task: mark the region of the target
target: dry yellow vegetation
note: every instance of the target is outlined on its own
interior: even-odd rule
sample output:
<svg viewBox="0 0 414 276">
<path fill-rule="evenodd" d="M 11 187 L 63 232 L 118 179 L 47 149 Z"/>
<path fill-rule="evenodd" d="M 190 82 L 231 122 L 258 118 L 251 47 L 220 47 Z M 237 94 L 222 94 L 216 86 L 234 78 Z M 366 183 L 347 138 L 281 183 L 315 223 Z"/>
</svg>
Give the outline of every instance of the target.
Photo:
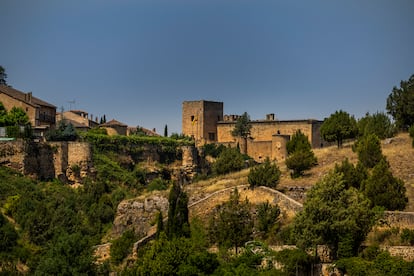
<svg viewBox="0 0 414 276">
<path fill-rule="evenodd" d="M 335 164 L 339 164 L 346 158 L 354 164 L 358 162 L 357 155 L 352 150 L 352 146 L 353 142 L 344 143 L 344 147 L 339 149 L 335 146 L 318 149 L 314 149 L 314 153 L 318 159 L 318 165 L 307 172 L 305 176 L 295 179 L 291 179 L 289 171 L 284 164 L 279 164 L 282 174 L 279 185 L 280 188 L 287 187 L 303 187 L 308 188 L 312 186 L 333 168 Z M 414 149 L 411 145 L 411 140 L 407 133 L 400 133 L 395 137 L 388 139 L 382 141 L 382 150 L 390 164 L 393 174 L 404 181 L 406 187 L 409 200 L 406 211 L 414 211 Z M 192 201 L 196 201 L 216 191 L 233 186 L 248 184 L 247 177 L 250 170 L 247 169 L 240 172 L 234 173 L 203 181 L 200 181 L 191 185 L 187 186 L 187 190 L 190 194 Z"/>
</svg>

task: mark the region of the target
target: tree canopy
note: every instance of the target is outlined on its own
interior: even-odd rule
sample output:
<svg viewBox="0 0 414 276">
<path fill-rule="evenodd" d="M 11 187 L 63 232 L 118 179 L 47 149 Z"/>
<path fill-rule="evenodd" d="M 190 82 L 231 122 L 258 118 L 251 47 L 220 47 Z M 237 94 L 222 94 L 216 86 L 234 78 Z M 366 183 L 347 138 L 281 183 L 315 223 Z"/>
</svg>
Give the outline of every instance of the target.
<svg viewBox="0 0 414 276">
<path fill-rule="evenodd" d="M 396 129 L 394 125 L 386 114 L 382 112 L 376 112 L 378 113 L 371 114 L 367 113 L 363 118 L 359 119 L 357 123 L 358 127 L 358 131 L 360 136 L 365 136 L 369 134 L 374 134 L 378 136 L 378 138 L 383 139 L 392 137 L 396 134 Z"/>
<path fill-rule="evenodd" d="M 414 124 L 414 74 L 406 81 L 400 81 L 400 87 L 393 87 L 391 94 L 388 97 L 386 103 L 386 108 L 388 112 L 393 118 L 398 128 L 406 129 Z"/>
<path fill-rule="evenodd" d="M 237 119 L 236 124 L 232 132 L 231 133 L 234 137 L 238 137 L 245 138 L 245 139 L 249 137 L 251 128 L 250 117 L 247 112 L 245 112 Z"/>
<path fill-rule="evenodd" d="M 287 150 L 289 153 L 288 157 L 285 162 L 287 167 L 292 170 L 291 176 L 294 178 L 302 176 L 305 170 L 307 170 L 317 165 L 317 159 L 312 150 L 309 142 L 308 137 L 299 130 L 292 136 L 291 140 L 287 144 Z"/>
<path fill-rule="evenodd" d="M 406 189 L 402 180 L 393 176 L 390 170 L 389 164 L 385 159 L 381 159 L 374 167 L 371 174 L 368 179 L 363 182 L 363 190 L 366 195 L 371 201 L 373 206 L 380 206 L 385 208 L 388 210 L 404 210 L 408 202 L 408 199 L 406 195 Z"/>
<path fill-rule="evenodd" d="M 251 206 L 247 199 L 243 201 L 240 200 L 240 195 L 236 187 L 230 196 L 229 201 L 217 206 L 210 219 L 209 228 L 210 239 L 213 241 L 226 248 L 234 247 L 237 253 L 239 247 L 243 246 L 245 242 L 251 238 L 253 231 L 253 219 L 250 213 Z"/>
<path fill-rule="evenodd" d="M 329 142 L 337 142 L 338 148 L 342 146 L 344 139 L 355 138 L 358 132 L 357 125 L 355 118 L 344 111 L 340 110 L 337 111 L 324 121 L 320 129 L 321 134 L 324 139 Z"/>
<path fill-rule="evenodd" d="M 321 244 L 329 245 L 337 257 L 343 257 L 352 256 L 356 254 L 359 247 L 375 222 L 376 218 L 376 213 L 371 207 L 371 203 L 363 194 L 353 187 L 346 189 L 342 174 L 333 172 L 330 172 L 309 191 L 302 211 L 295 217 L 293 232 L 295 238 L 298 246 L 305 248 L 311 247 Z"/>
</svg>

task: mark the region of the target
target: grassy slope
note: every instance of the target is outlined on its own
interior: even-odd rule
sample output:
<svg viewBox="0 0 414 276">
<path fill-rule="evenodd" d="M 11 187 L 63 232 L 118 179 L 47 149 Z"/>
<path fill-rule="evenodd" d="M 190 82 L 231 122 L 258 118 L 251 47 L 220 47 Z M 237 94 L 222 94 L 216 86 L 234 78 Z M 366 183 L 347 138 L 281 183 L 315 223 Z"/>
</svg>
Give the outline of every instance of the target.
<svg viewBox="0 0 414 276">
<path fill-rule="evenodd" d="M 390 163 L 394 176 L 401 178 L 405 183 L 407 190 L 407 194 L 409 201 L 406 211 L 414 211 L 414 149 L 411 145 L 411 141 L 407 133 L 402 133 L 391 139 L 391 142 L 382 141 L 382 146 L 383 152 Z M 298 186 L 299 187 L 310 187 L 316 183 L 319 179 L 335 166 L 336 163 L 341 163 L 346 157 L 355 164 L 357 161 L 357 156 L 352 150 L 352 143 L 347 143 L 343 148 L 339 149 L 334 146 L 314 150 L 315 155 L 317 156 L 319 165 L 308 172 L 305 176 L 298 179 L 291 179 L 288 170 L 284 164 L 279 164 L 282 174 L 281 180 L 279 186 L 284 187 Z M 196 201 L 215 191 L 225 188 L 249 183 L 247 181 L 248 169 L 243 171 L 223 176 L 216 178 L 198 182 L 192 185 L 187 186 L 188 192 L 190 193 L 191 201 Z"/>
</svg>

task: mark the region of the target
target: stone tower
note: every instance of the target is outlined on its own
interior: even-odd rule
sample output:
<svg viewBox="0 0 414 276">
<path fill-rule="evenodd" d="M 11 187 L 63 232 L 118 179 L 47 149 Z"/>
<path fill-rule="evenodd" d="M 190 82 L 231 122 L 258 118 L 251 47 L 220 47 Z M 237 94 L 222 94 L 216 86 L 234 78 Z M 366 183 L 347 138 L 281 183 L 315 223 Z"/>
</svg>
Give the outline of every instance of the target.
<svg viewBox="0 0 414 276">
<path fill-rule="evenodd" d="M 182 134 L 193 137 L 195 140 L 197 145 L 201 145 L 213 142 L 217 142 L 217 122 L 224 120 L 223 119 L 223 102 L 218 102 L 201 100 L 199 101 L 184 101 L 182 105 Z"/>
</svg>

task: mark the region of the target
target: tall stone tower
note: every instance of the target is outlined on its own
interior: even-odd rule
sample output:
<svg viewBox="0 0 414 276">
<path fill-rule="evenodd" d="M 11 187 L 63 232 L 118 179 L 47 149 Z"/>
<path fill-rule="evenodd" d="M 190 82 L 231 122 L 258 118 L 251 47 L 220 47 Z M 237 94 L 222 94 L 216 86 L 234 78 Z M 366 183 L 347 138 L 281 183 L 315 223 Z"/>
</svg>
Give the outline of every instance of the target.
<svg viewBox="0 0 414 276">
<path fill-rule="evenodd" d="M 222 121 L 223 119 L 223 102 L 218 102 L 201 100 L 199 101 L 184 101 L 182 105 L 182 134 L 193 137 L 195 140 L 197 145 L 201 145 L 217 141 L 217 122 Z"/>
</svg>

